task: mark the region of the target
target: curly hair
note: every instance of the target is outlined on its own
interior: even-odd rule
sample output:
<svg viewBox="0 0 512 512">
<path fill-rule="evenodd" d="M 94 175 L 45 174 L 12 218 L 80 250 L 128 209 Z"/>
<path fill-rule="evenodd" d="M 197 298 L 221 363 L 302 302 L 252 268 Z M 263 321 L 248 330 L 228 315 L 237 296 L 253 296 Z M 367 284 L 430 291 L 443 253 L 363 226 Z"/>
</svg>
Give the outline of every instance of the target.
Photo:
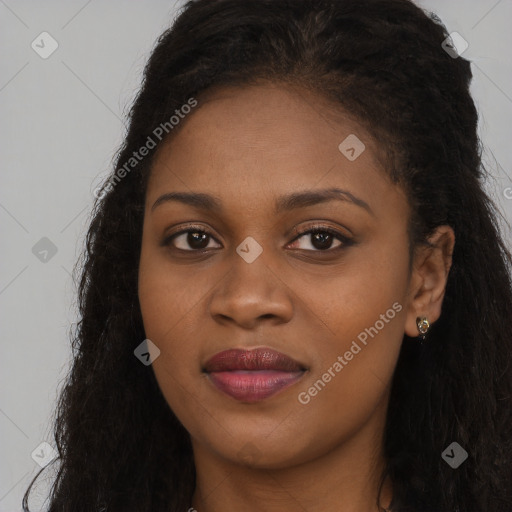
<svg viewBox="0 0 512 512">
<path fill-rule="evenodd" d="M 117 156 L 116 170 L 132 157 L 155 129 L 192 96 L 198 99 L 211 87 L 250 85 L 262 80 L 298 85 L 321 95 L 360 122 L 376 141 L 384 171 L 406 191 L 412 211 L 409 228 L 410 247 L 422 245 L 440 224 L 452 226 L 456 240 L 441 316 L 431 328 L 429 342 L 420 346 L 405 335 L 393 379 L 385 430 L 385 475 L 393 480 L 392 512 L 511 512 L 512 506 L 512 337 L 509 323 L 512 318 L 511 256 L 500 232 L 501 214 L 483 188 L 488 175 L 481 162 L 481 145 L 477 133 L 477 112 L 469 90 L 472 75 L 469 61 L 449 55 L 441 46 L 449 34 L 438 18 L 405 0 L 191 0 L 184 6 L 175 21 L 159 38 L 145 68 L 142 85 L 130 111 L 128 132 Z M 151 368 L 140 364 L 132 352 L 145 338 L 137 292 L 137 282 L 146 186 L 155 150 L 113 187 L 109 176 L 95 202 L 83 257 L 78 263 L 80 319 L 72 340 L 73 363 L 56 407 L 55 434 L 59 466 L 51 491 L 49 512 L 185 511 L 189 508 L 195 485 L 195 470 L 189 435 L 166 403 Z M 455 440 L 467 449 L 470 458 L 455 471 L 440 458 L 444 448 Z M 31 490 L 41 471 L 29 485 L 22 502 L 26 512 Z"/>
</svg>

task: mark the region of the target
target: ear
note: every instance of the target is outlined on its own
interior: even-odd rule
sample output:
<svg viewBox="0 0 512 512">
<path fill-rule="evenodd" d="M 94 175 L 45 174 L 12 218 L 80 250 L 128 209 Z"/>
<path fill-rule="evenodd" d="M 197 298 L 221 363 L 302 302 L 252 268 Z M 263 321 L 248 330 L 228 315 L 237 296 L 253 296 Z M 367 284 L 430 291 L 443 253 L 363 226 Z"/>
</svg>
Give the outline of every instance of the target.
<svg viewBox="0 0 512 512">
<path fill-rule="evenodd" d="M 421 246 L 415 251 L 408 293 L 409 299 L 404 333 L 411 337 L 418 337 L 419 333 L 416 322 L 416 317 L 426 317 L 430 324 L 434 322 L 440 317 L 447 279 L 451 267 L 453 250 L 455 243 L 455 236 L 453 230 L 450 226 L 439 226 L 429 240 L 429 246 Z"/>
</svg>

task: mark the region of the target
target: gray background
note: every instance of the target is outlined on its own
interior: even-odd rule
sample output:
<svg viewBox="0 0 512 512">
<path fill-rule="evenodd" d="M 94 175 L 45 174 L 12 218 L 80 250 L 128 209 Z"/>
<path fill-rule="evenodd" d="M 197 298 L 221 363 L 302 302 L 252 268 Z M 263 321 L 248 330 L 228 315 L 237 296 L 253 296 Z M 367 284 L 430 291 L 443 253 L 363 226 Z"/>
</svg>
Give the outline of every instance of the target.
<svg viewBox="0 0 512 512">
<path fill-rule="evenodd" d="M 81 249 L 93 199 L 93 191 L 108 172 L 125 130 L 124 116 L 138 88 L 144 63 L 157 37 L 172 21 L 181 2 L 154 0 L 146 2 L 48 0 L 44 2 L 0 0 L 0 44 L 3 54 L 0 70 L 0 139 L 1 143 L 0 230 L 2 237 L 2 262 L 0 270 L 1 343 L 0 376 L 0 512 L 21 511 L 21 498 L 26 487 L 39 468 L 30 455 L 44 440 L 53 445 L 50 419 L 70 361 L 69 331 L 76 319 L 75 290 L 70 274 Z M 512 111 L 512 66 L 506 50 L 512 48 L 512 37 L 508 25 L 512 15 L 512 0 L 421 0 L 420 5 L 437 13 L 451 32 L 458 31 L 470 45 L 463 55 L 473 62 L 474 81 L 472 89 L 480 115 L 480 134 L 485 146 L 485 160 L 494 177 L 486 186 L 509 222 L 512 218 L 512 154 L 510 150 Z M 60 44 L 50 58 L 42 59 L 30 45 L 45 30 Z M 34 254 L 32 249 L 45 236 L 58 249 L 55 255 Z M 38 488 L 33 501 L 34 511 L 42 507 L 52 472 Z M 508 243 L 512 241 L 510 230 L 504 226 Z"/>
</svg>

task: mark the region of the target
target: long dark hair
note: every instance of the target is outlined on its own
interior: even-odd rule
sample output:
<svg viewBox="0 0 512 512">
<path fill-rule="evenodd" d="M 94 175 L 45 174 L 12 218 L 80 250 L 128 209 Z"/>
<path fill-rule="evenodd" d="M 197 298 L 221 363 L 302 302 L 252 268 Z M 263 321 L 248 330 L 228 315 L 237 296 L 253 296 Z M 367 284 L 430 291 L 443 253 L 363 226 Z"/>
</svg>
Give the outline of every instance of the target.
<svg viewBox="0 0 512 512">
<path fill-rule="evenodd" d="M 200 104 L 202 93 L 212 86 L 244 85 L 263 80 L 292 84 L 317 92 L 362 123 L 377 143 L 385 172 L 406 190 L 413 212 L 410 222 L 411 246 L 423 244 L 436 227 L 447 223 L 455 230 L 456 242 L 441 315 L 423 345 L 405 336 L 392 384 L 385 436 L 386 475 L 393 481 L 392 512 L 434 512 L 455 511 L 508 512 L 512 511 L 512 309 L 511 258 L 500 233 L 501 215 L 483 189 L 486 172 L 481 164 L 476 108 L 468 90 L 472 75 L 468 60 L 453 57 L 441 45 L 449 34 L 439 20 L 406 0 L 193 0 L 187 3 L 172 27 L 161 35 L 145 69 L 143 84 L 131 110 L 129 129 L 116 160 L 119 170 L 159 127 L 194 96 Z M 61 462 L 50 494 L 50 512 L 187 511 L 196 481 L 190 438 L 165 401 L 150 366 L 144 366 L 132 353 L 145 337 L 137 295 L 137 279 L 146 183 L 156 149 L 118 180 L 106 180 L 95 204 L 83 259 L 78 263 L 80 320 L 72 342 L 74 362 L 56 410 L 55 439 Z M 454 441 L 468 451 L 468 459 L 455 470 L 440 455 Z M 37 474 L 26 493 L 22 504 L 27 512 L 28 497 Z"/>
</svg>

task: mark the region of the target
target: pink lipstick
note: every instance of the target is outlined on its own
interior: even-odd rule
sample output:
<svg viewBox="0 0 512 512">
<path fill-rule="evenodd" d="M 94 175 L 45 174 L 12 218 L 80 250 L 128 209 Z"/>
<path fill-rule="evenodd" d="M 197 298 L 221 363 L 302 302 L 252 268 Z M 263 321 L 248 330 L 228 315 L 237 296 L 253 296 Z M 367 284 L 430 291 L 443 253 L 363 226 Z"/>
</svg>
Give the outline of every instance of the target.
<svg viewBox="0 0 512 512">
<path fill-rule="evenodd" d="M 215 355 L 205 363 L 204 369 L 213 385 L 219 390 L 236 399 L 245 402 L 256 402 L 267 398 L 292 385 L 302 377 L 306 370 L 300 363 L 281 353 L 269 348 L 259 348 L 252 350 L 236 349 L 226 350 Z"/>
</svg>

